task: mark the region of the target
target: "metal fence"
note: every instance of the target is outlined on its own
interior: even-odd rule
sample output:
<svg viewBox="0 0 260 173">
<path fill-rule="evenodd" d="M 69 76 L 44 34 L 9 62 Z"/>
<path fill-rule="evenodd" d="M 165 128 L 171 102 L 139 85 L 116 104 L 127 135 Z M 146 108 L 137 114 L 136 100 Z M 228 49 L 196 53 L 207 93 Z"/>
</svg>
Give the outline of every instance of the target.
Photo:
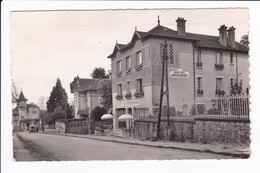
<svg viewBox="0 0 260 173">
<path fill-rule="evenodd" d="M 234 96 L 225 96 L 203 97 L 198 97 L 194 100 L 190 100 L 180 99 L 179 101 L 171 102 L 170 103 L 170 116 L 179 117 L 208 117 L 212 118 L 229 119 L 244 119 L 248 120 L 249 118 L 249 95 L 236 95 Z M 166 106 L 163 110 L 163 114 L 166 114 L 164 113 L 166 108 Z"/>
</svg>

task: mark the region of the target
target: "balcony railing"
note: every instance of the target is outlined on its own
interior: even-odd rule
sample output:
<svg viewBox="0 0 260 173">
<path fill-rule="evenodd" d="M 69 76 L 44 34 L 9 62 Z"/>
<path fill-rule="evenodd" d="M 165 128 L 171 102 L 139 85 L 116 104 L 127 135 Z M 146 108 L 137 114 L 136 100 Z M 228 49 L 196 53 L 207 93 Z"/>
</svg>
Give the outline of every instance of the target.
<svg viewBox="0 0 260 173">
<path fill-rule="evenodd" d="M 140 97 L 142 97 L 144 96 L 144 91 L 140 91 L 142 92 L 137 92 L 133 95 L 137 98 Z"/>
<path fill-rule="evenodd" d="M 140 70 L 142 67 L 142 63 L 140 64 L 135 66 L 135 70 Z"/>
<path fill-rule="evenodd" d="M 217 89 L 215 92 L 216 95 L 219 96 L 224 96 L 225 95 L 225 91 L 223 90 Z"/>
<path fill-rule="evenodd" d="M 224 68 L 224 64 L 215 64 L 215 69 L 219 70 L 223 70 Z"/>
<path fill-rule="evenodd" d="M 197 96 L 203 96 L 203 90 L 197 90 Z"/>
<path fill-rule="evenodd" d="M 126 72 L 124 73 L 128 73 L 131 72 L 131 67 L 130 67 L 124 71 Z"/>
<path fill-rule="evenodd" d="M 196 67 L 198 68 L 202 68 L 203 64 L 202 62 L 196 62 Z"/>
<path fill-rule="evenodd" d="M 117 95 L 116 98 L 117 100 L 118 98 L 118 100 L 123 98 L 123 97 L 122 93 L 121 95 Z"/>
<path fill-rule="evenodd" d="M 127 99 L 132 97 L 132 96 L 131 92 L 127 92 L 125 95 L 125 99 L 126 97 Z"/>
<path fill-rule="evenodd" d="M 120 77 L 122 75 L 122 71 L 120 71 L 116 73 L 116 76 Z"/>
</svg>

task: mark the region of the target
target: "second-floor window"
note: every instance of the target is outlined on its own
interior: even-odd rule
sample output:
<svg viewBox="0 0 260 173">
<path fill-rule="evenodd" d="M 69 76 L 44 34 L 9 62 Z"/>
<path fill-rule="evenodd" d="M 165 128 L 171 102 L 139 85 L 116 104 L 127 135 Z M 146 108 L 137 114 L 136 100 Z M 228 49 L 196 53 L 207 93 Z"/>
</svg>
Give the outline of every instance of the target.
<svg viewBox="0 0 260 173">
<path fill-rule="evenodd" d="M 117 87 L 117 94 L 118 96 L 122 96 L 122 84 L 118 84 Z"/>
<path fill-rule="evenodd" d="M 230 78 L 230 86 L 231 88 L 234 84 L 234 78 Z"/>
<path fill-rule="evenodd" d="M 136 53 L 136 66 L 142 65 L 142 52 L 140 51 Z"/>
<path fill-rule="evenodd" d="M 216 64 L 220 65 L 223 64 L 223 60 L 222 53 L 221 52 L 217 52 L 216 55 Z"/>
<path fill-rule="evenodd" d="M 143 92 L 143 86 L 142 79 L 137 79 L 136 82 L 136 92 L 138 93 Z"/>
<path fill-rule="evenodd" d="M 131 67 L 131 59 L 129 55 L 127 58 L 126 56 L 126 70 L 129 70 Z"/>
<path fill-rule="evenodd" d="M 130 81 L 127 81 L 127 92 L 130 93 L 131 91 L 131 85 Z"/>
<path fill-rule="evenodd" d="M 121 66 L 121 61 L 117 61 L 117 73 L 120 73 L 122 69 Z"/>
</svg>

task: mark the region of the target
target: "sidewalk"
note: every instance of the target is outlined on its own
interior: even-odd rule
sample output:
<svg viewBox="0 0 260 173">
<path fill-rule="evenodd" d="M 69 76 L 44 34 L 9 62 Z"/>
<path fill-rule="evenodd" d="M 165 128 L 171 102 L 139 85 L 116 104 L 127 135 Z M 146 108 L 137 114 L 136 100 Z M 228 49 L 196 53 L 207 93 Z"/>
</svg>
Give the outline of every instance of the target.
<svg viewBox="0 0 260 173">
<path fill-rule="evenodd" d="M 250 155 L 250 147 L 245 145 L 241 146 L 228 145 L 220 144 L 215 144 L 217 145 L 211 144 L 189 143 L 176 142 L 170 141 L 171 142 L 155 141 L 155 142 L 144 140 L 146 141 L 131 138 L 117 137 L 113 136 L 109 136 L 103 135 L 104 136 L 88 135 L 82 135 L 63 133 L 50 133 L 48 134 L 67 136 L 82 138 L 97 140 L 100 140 L 110 142 L 125 143 L 123 144 L 140 145 L 145 146 L 162 148 L 175 149 L 184 150 L 188 151 L 203 152 L 217 154 L 241 158 L 248 158 Z"/>
</svg>

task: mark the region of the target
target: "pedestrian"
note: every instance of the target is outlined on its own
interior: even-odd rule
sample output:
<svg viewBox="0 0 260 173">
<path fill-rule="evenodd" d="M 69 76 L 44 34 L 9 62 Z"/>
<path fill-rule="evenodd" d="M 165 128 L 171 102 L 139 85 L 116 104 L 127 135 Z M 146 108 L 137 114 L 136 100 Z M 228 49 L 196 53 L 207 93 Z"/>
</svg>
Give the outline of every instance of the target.
<svg viewBox="0 0 260 173">
<path fill-rule="evenodd" d="M 36 133 L 38 133 L 38 127 L 36 127 Z"/>
</svg>

